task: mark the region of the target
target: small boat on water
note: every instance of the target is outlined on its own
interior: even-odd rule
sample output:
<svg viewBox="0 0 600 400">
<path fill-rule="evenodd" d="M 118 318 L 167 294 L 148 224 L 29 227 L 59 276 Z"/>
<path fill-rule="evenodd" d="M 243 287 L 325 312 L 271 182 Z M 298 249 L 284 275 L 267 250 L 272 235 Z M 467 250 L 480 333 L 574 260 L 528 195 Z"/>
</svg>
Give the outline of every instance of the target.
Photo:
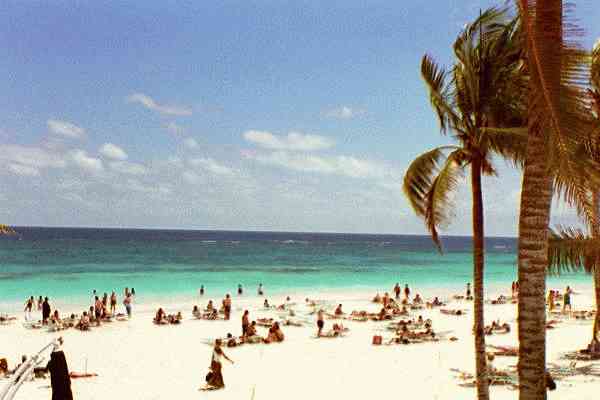
<svg viewBox="0 0 600 400">
<path fill-rule="evenodd" d="M 20 235 L 11 227 L 7 225 L 0 224 L 0 237 L 10 237 L 19 238 L 20 240 Z"/>
</svg>

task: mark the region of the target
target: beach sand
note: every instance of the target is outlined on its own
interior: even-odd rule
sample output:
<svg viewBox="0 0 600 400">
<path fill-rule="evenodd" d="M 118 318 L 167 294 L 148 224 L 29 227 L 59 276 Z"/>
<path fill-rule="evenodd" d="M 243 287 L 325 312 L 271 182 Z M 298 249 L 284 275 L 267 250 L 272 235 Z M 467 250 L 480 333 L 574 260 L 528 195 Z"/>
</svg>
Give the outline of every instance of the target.
<svg viewBox="0 0 600 400">
<path fill-rule="evenodd" d="M 451 367 L 473 372 L 472 302 L 454 301 L 448 307 L 468 309 L 466 316 L 450 316 L 441 314 L 438 309 L 417 311 L 413 315 L 432 319 L 435 332 L 451 331 L 460 340 L 406 345 L 375 346 L 371 344 L 373 334 L 382 334 L 385 341 L 392 333 L 384 330 L 385 322 L 343 322 L 350 330 L 346 337 L 334 339 L 316 339 L 315 315 L 308 316 L 309 323 L 303 327 L 282 327 L 286 336 L 284 343 L 265 345 L 250 345 L 223 349 L 236 364 L 224 363 L 225 390 L 198 392 L 208 370 L 212 348 L 205 343 L 211 338 L 224 337 L 229 331 L 236 336 L 241 333 L 241 316 L 244 309 L 249 309 L 251 319 L 277 315 L 274 311 L 263 311 L 261 297 L 234 295 L 231 321 L 208 321 L 191 319 L 191 308 L 195 303 L 204 308 L 209 298 L 199 298 L 173 304 L 159 304 L 168 312 L 182 311 L 185 319 L 179 326 L 154 326 L 151 321 L 157 305 L 144 302 L 139 296 L 136 300 L 133 319 L 125 322 L 114 322 L 84 333 L 73 329 L 55 333 L 25 329 L 21 323 L 22 319 L 8 326 L 0 326 L 0 357 L 7 357 L 12 368 L 22 354 L 32 354 L 56 337 L 63 336 L 65 340 L 64 348 L 71 371 L 81 372 L 85 370 L 99 374 L 97 378 L 73 380 L 72 386 L 75 399 L 100 400 L 109 395 L 113 398 L 133 400 L 172 399 L 253 399 L 261 400 L 290 399 L 337 399 L 402 398 L 409 396 L 420 399 L 475 399 L 475 389 L 460 387 Z M 569 320 L 548 331 L 548 361 L 568 365 L 569 361 L 559 360 L 560 352 L 584 348 L 590 339 L 591 321 Z M 345 311 L 364 309 L 378 311 L 379 307 L 369 301 L 374 292 L 339 292 L 332 293 L 291 293 L 298 318 L 310 309 L 303 304 L 306 297 L 331 301 L 331 307 L 342 302 Z M 488 323 L 498 318 L 511 324 L 512 330 L 509 334 L 486 337 L 487 344 L 517 346 L 516 304 L 486 305 L 486 319 Z M 551 398 L 582 400 L 596 398 L 597 383 L 585 376 L 560 381 Z M 17 399 L 39 400 L 50 398 L 49 379 L 28 382 L 20 390 Z M 573 297 L 574 309 L 592 309 L 592 284 L 573 288 L 578 294 Z M 502 387 L 491 387 L 493 399 L 516 399 L 518 392 Z M 516 364 L 517 357 L 498 357 L 494 362 L 496 369 Z M 422 292 L 426 300 L 446 293 Z M 269 298 L 270 304 L 282 304 L 285 298 Z M 499 294 L 499 290 L 490 290 L 487 297 L 492 299 Z M 61 314 L 81 311 L 65 307 Z M 326 320 L 325 331 L 330 328 L 334 321 Z M 266 335 L 266 328 L 259 328 L 259 334 Z M 0 379 L 0 388 L 6 382 Z"/>
</svg>

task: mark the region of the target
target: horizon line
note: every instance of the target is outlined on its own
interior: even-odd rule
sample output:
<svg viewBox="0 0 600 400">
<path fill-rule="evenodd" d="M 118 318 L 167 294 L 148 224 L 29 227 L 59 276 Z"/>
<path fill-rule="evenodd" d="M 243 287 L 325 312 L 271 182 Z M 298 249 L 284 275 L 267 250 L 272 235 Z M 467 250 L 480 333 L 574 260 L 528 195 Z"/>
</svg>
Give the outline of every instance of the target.
<svg viewBox="0 0 600 400">
<path fill-rule="evenodd" d="M 297 234 L 350 235 L 394 236 L 430 236 L 426 234 L 406 233 L 383 233 L 361 232 L 320 231 L 299 231 L 248 229 L 211 229 L 189 228 L 169 228 L 145 227 L 101 226 L 87 226 L 83 225 L 65 226 L 20 225 L 8 225 L 15 229 L 22 228 L 62 229 L 99 229 L 110 230 L 134 230 L 157 231 L 176 231 L 199 232 L 217 232 L 240 233 L 264 233 L 287 234 Z M 439 235 L 443 238 L 472 238 L 472 235 L 449 234 L 450 235 Z M 517 239 L 519 236 L 510 236 L 493 235 L 484 237 L 487 239 L 495 238 L 506 239 Z"/>
</svg>

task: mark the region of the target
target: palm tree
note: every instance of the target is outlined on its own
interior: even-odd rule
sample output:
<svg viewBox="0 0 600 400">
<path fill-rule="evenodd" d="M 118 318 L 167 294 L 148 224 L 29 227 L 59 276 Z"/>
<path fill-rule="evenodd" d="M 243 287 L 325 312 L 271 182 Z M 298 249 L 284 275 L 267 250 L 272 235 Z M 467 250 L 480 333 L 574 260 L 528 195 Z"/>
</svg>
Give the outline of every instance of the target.
<svg viewBox="0 0 600 400">
<path fill-rule="evenodd" d="M 583 270 L 593 275 L 596 309 L 600 311 L 600 183 L 597 176 L 591 176 L 583 171 L 580 175 L 585 177 L 592 197 L 592 205 L 593 221 L 589 226 L 587 235 L 579 229 L 569 228 L 561 228 L 557 231 L 551 232 L 551 238 L 549 244 L 549 273 L 559 273 L 563 270 Z M 581 147 L 590 164 L 585 170 L 592 171 L 598 171 L 600 162 L 600 40 L 592 50 L 590 88 L 588 92 L 590 100 L 591 118 L 596 128 L 587 143 Z M 600 312 L 596 312 L 592 333 L 592 340 L 598 337 L 598 333 L 600 329 Z"/>
<path fill-rule="evenodd" d="M 568 179 L 577 176 L 572 152 L 589 132 L 589 125 L 582 115 L 585 103 L 584 92 L 588 72 L 582 64 L 583 54 L 572 39 L 581 32 L 572 24 L 563 24 L 563 0 L 519 0 L 519 9 L 523 28 L 524 46 L 529 76 L 528 115 L 528 138 L 522 188 L 519 221 L 518 277 L 520 285 L 518 311 L 519 360 L 518 367 L 521 400 L 537 400 L 546 399 L 545 342 L 545 276 L 548 263 L 548 231 L 552 199 L 554 190 L 562 191 L 567 199 L 578 205 L 586 221 L 592 221 L 589 193 L 585 186 L 585 179 Z M 561 171 L 554 176 L 551 171 Z"/>
<path fill-rule="evenodd" d="M 454 43 L 455 63 L 451 72 L 447 72 L 426 55 L 422 59 L 421 72 L 430 94 L 430 101 L 439 119 L 442 134 L 451 134 L 456 144 L 438 147 L 419 156 L 411 163 L 404 177 L 404 191 L 415 213 L 423 218 L 435 244 L 442 250 L 438 230 L 451 221 L 453 205 L 450 195 L 457 187 L 460 179 L 470 167 L 472 199 L 474 326 L 477 391 L 479 400 L 489 398 L 485 348 L 484 323 L 484 226 L 483 199 L 481 181 L 483 175 L 495 175 L 492 159 L 496 154 L 519 163 L 523 160 L 527 136 L 523 129 L 512 129 L 507 127 L 522 125 L 524 97 L 516 94 L 523 93 L 526 86 L 519 70 L 521 51 L 515 38 L 519 21 L 508 19 L 506 9 L 491 8 L 486 11 L 473 23 L 466 26 Z"/>
</svg>

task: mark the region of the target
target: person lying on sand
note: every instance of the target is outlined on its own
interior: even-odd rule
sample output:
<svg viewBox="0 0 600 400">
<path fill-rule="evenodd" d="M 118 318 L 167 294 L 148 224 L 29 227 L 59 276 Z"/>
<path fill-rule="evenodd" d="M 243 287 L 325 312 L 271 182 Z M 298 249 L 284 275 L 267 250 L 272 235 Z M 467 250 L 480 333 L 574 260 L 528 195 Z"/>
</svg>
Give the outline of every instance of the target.
<svg viewBox="0 0 600 400">
<path fill-rule="evenodd" d="M 435 297 L 433 301 L 429 302 L 426 304 L 428 308 L 433 308 L 435 307 L 444 306 L 444 303 L 441 302 L 438 297 Z"/>
<path fill-rule="evenodd" d="M 443 314 L 450 315 L 454 315 L 458 316 L 463 315 L 466 313 L 462 310 L 458 309 L 440 309 L 440 312 Z"/>
<path fill-rule="evenodd" d="M 493 321 L 491 325 L 484 328 L 484 333 L 487 335 L 491 335 L 494 333 L 509 333 L 510 331 L 510 325 L 507 323 L 500 324 L 499 322 Z"/>
<path fill-rule="evenodd" d="M 400 308 L 398 307 L 393 309 L 392 314 L 395 316 L 405 316 L 409 314 L 408 310 L 407 310 L 406 306 L 402 306 L 402 308 Z"/>
<path fill-rule="evenodd" d="M 344 328 L 342 324 L 334 323 L 331 330 L 326 333 L 319 336 L 320 337 L 325 337 L 329 338 L 340 337 L 344 334 L 342 333 L 349 331 L 349 329 L 348 328 Z"/>
<path fill-rule="evenodd" d="M 6 324 L 16 320 L 18 319 L 15 317 L 10 316 L 6 315 L 0 315 L 0 324 Z"/>
<path fill-rule="evenodd" d="M 283 325 L 288 326 L 292 326 L 299 327 L 303 326 L 303 323 L 299 321 L 288 319 L 284 319 L 283 321 Z"/>
<path fill-rule="evenodd" d="M 491 304 L 496 305 L 500 305 L 505 304 L 507 303 L 507 299 L 504 295 L 500 295 L 497 299 L 491 301 Z"/>
<path fill-rule="evenodd" d="M 593 338 L 590 344 L 589 343 L 586 349 L 583 349 L 579 351 L 579 352 L 583 354 L 600 355 L 600 342 L 597 338 Z"/>
</svg>

